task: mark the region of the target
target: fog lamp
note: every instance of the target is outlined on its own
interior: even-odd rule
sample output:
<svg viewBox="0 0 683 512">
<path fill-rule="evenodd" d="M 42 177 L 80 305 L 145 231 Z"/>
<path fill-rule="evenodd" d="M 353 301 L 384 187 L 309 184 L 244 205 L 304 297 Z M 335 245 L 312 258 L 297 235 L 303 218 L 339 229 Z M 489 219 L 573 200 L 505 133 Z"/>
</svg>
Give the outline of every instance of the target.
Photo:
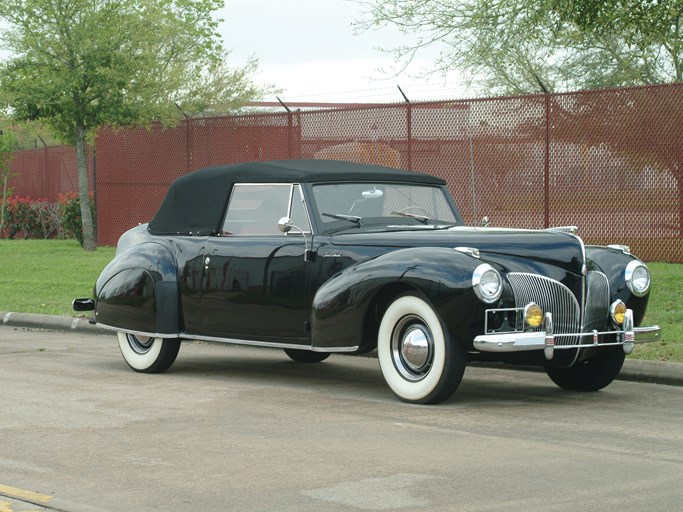
<svg viewBox="0 0 683 512">
<path fill-rule="evenodd" d="M 615 325 L 622 325 L 624 321 L 625 315 L 627 308 L 625 303 L 620 300 L 616 300 L 610 307 L 610 314 L 613 321 Z"/>
<path fill-rule="evenodd" d="M 532 302 L 526 305 L 524 309 L 524 319 L 527 325 L 531 328 L 537 328 L 541 326 L 544 318 L 544 314 L 541 308 L 536 304 Z"/>
</svg>

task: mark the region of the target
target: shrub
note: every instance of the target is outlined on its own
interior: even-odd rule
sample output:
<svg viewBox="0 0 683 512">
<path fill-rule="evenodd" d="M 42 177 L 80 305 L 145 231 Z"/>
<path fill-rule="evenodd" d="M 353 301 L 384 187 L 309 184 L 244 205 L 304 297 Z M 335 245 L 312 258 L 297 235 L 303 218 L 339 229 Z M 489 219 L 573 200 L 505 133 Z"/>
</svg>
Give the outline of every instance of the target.
<svg viewBox="0 0 683 512">
<path fill-rule="evenodd" d="M 50 238 L 62 234 L 61 221 L 61 215 L 57 204 L 49 202 L 43 199 L 34 201 L 26 197 L 9 197 L 6 203 L 4 233 L 8 238 L 13 238 L 21 232 L 25 238 Z"/>
<path fill-rule="evenodd" d="M 62 225 L 62 215 L 58 204 L 53 202 L 49 202 L 45 200 L 39 200 L 31 203 L 29 206 L 31 210 L 30 233 L 32 237 L 40 237 L 45 239 L 50 238 L 64 238 L 64 231 Z"/>
<path fill-rule="evenodd" d="M 31 218 L 32 214 L 30 206 L 31 200 L 26 197 L 8 197 L 5 212 L 5 222 L 7 237 L 11 239 L 19 232 L 23 232 L 26 238 L 30 230 Z"/>
<path fill-rule="evenodd" d="M 75 238 L 82 247 L 83 240 L 81 214 L 79 196 L 77 192 L 69 192 L 64 194 L 60 194 L 58 199 L 61 216 L 61 225 L 63 232 L 63 236 Z M 94 207 L 92 193 L 90 199 L 92 212 Z"/>
<path fill-rule="evenodd" d="M 75 238 L 83 246 L 82 228 L 80 206 L 78 194 L 74 192 L 60 194 L 57 202 L 50 202 L 44 199 L 34 200 L 27 197 L 9 197 L 6 202 L 5 219 L 3 231 L 0 235 L 11 239 L 20 234 L 27 238 Z M 94 205 L 91 198 L 91 207 Z"/>
</svg>

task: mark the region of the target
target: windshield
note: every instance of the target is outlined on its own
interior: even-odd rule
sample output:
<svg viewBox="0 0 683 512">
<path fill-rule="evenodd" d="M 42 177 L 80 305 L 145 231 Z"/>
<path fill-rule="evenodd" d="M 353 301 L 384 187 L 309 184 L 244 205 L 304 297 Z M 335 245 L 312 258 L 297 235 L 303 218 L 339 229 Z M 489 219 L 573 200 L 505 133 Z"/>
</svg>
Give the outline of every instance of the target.
<svg viewBox="0 0 683 512">
<path fill-rule="evenodd" d="M 387 226 L 400 225 L 404 226 L 454 224 L 458 222 L 457 215 L 442 188 L 428 185 L 385 183 L 336 183 L 334 184 L 321 184 L 313 186 L 313 194 L 322 225 L 329 227 L 354 227 L 383 225 Z"/>
</svg>

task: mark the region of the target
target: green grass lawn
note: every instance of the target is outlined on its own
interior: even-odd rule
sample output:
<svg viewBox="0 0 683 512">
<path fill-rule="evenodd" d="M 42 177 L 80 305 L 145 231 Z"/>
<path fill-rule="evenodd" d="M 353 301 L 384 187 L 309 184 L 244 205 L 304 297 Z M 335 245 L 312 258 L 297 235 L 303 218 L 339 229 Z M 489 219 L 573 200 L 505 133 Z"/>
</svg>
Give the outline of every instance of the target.
<svg viewBox="0 0 683 512">
<path fill-rule="evenodd" d="M 37 313 L 76 316 L 71 307 L 71 301 L 77 297 L 90 297 L 95 282 L 102 269 L 114 256 L 115 249 L 111 247 L 101 247 L 95 252 L 84 252 L 74 240 L 0 240 L 0 311 Z M 683 362 L 683 278 L 683 264 L 648 263 L 652 276 L 652 290 L 647 314 L 644 323 L 648 325 L 659 324 L 663 330 L 662 341 L 655 344 L 637 346 L 633 357 L 645 359 Z"/>
<path fill-rule="evenodd" d="M 71 308 L 71 301 L 78 297 L 91 297 L 94 284 L 101 270 L 113 259 L 115 251 L 114 247 L 101 247 L 95 252 L 84 252 L 76 240 L 0 240 L 0 311 L 38 313 L 57 315 L 76 315 Z"/>
<path fill-rule="evenodd" d="M 652 278 L 652 284 L 648 308 L 643 325 L 659 325 L 663 328 L 662 341 L 655 344 L 638 345 L 634 351 L 634 357 L 645 359 L 674 361 L 683 362 L 683 264 L 648 263 Z"/>
</svg>

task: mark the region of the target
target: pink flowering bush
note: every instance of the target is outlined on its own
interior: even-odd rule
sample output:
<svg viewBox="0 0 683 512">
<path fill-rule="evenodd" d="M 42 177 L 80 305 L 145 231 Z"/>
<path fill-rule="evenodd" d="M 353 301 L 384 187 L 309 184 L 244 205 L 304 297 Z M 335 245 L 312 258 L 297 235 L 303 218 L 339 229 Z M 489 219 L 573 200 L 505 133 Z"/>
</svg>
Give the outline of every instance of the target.
<svg viewBox="0 0 683 512">
<path fill-rule="evenodd" d="M 82 245 L 82 233 L 80 207 L 77 193 L 71 192 L 64 194 L 60 194 L 57 202 L 51 202 L 44 199 L 34 200 L 28 197 L 10 196 L 7 200 L 5 205 L 4 224 L 0 237 L 11 239 L 18 235 L 27 238 L 75 238 Z"/>
</svg>

